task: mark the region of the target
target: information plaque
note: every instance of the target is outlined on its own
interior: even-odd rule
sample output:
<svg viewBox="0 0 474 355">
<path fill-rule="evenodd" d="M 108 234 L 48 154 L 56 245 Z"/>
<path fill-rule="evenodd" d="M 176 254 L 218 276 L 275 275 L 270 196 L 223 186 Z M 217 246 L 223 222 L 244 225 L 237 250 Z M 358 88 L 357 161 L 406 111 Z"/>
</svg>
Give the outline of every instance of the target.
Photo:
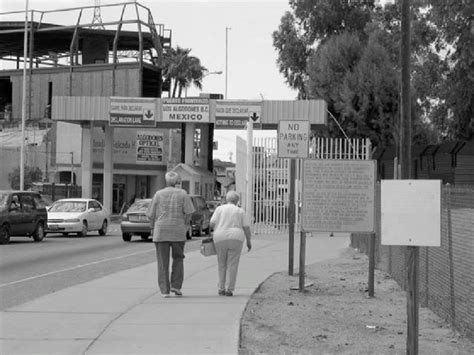
<svg viewBox="0 0 474 355">
<path fill-rule="evenodd" d="M 375 160 L 304 160 L 303 185 L 302 225 L 304 231 L 329 232 L 362 232 L 373 233 L 375 229 L 374 225 L 375 217 L 375 201 L 376 164 Z"/>
</svg>

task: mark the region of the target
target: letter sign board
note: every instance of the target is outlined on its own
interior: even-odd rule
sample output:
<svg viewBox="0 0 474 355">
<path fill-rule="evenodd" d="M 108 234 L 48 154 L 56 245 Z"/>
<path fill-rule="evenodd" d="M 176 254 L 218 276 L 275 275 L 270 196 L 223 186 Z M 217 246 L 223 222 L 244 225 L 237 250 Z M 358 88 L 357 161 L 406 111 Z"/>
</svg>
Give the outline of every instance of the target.
<svg viewBox="0 0 474 355">
<path fill-rule="evenodd" d="M 278 130 L 278 158 L 308 158 L 309 152 L 309 136 L 310 126 L 309 121 L 300 121 L 293 120 L 289 121 L 279 121 Z"/>
<path fill-rule="evenodd" d="M 381 245 L 416 246 L 440 246 L 441 234 L 441 180 L 381 180 Z"/>
<path fill-rule="evenodd" d="M 202 123 L 210 123 L 209 104 L 209 99 L 205 98 L 162 98 L 162 121 L 167 122 L 179 122 L 183 123 L 187 122 Z"/>
<path fill-rule="evenodd" d="M 109 124 L 110 126 L 123 127 L 155 127 L 156 115 L 156 105 L 157 107 L 156 99 L 152 98 L 113 97 L 112 97 L 110 99 Z"/>
</svg>

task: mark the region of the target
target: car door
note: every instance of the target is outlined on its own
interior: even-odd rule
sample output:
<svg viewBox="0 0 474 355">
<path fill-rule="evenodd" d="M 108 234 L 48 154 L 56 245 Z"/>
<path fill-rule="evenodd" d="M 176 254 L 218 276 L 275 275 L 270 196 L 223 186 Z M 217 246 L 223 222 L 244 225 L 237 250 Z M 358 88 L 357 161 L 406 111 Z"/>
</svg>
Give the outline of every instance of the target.
<svg viewBox="0 0 474 355">
<path fill-rule="evenodd" d="M 36 227 L 36 212 L 34 200 L 32 195 L 27 193 L 23 193 L 19 195 L 22 208 L 22 217 L 24 232 L 29 234 L 33 233 Z"/>
<path fill-rule="evenodd" d="M 90 217 L 89 218 L 89 229 L 91 229 L 96 230 L 100 228 L 101 222 L 101 209 L 99 204 L 95 201 L 89 201 L 88 207 L 88 211 L 91 209 L 91 212 L 88 212 L 88 213 Z"/>
<path fill-rule="evenodd" d="M 21 204 L 20 197 L 18 193 L 12 193 L 9 204 L 9 217 L 10 229 L 11 235 L 18 235 L 16 236 L 26 235 L 27 228 L 25 224 L 23 210 Z"/>
</svg>

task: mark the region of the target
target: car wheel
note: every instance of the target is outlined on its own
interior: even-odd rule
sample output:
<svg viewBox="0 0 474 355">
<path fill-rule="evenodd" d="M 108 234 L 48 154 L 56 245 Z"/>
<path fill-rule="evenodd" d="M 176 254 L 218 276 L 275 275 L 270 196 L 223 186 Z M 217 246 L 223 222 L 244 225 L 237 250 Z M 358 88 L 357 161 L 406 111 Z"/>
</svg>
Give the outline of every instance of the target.
<svg viewBox="0 0 474 355">
<path fill-rule="evenodd" d="M 36 228 L 32 235 L 35 242 L 39 242 L 43 240 L 45 236 L 45 232 L 43 223 L 41 221 L 36 227 Z"/>
<path fill-rule="evenodd" d="M 104 220 L 101 228 L 98 232 L 100 236 L 105 236 L 107 233 L 108 225 L 107 220 Z"/>
<path fill-rule="evenodd" d="M 127 242 L 131 241 L 131 239 L 132 235 L 129 233 L 123 233 L 122 236 L 123 241 Z"/>
<path fill-rule="evenodd" d="M 88 228 L 88 226 L 87 221 L 84 221 L 82 226 L 82 230 L 76 234 L 80 237 L 84 237 L 87 236 Z"/>
<path fill-rule="evenodd" d="M 10 233 L 9 229 L 7 225 L 2 225 L 4 226 L 0 226 L 0 244 L 8 244 L 10 240 Z"/>
</svg>

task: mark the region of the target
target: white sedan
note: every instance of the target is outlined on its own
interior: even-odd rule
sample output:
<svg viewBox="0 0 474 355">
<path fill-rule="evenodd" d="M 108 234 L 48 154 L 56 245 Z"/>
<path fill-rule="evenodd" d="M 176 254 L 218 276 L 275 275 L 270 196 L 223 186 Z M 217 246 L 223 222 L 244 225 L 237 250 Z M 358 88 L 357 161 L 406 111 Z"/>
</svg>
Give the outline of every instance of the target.
<svg viewBox="0 0 474 355">
<path fill-rule="evenodd" d="M 102 236 L 106 235 L 108 226 L 110 222 L 110 214 L 98 200 L 81 198 L 70 198 L 58 200 L 52 204 L 48 211 L 48 224 L 47 233 L 61 233 L 64 235 L 71 233 L 77 233 L 78 236 L 82 237 L 87 235 L 88 231 L 97 231 Z"/>
</svg>

